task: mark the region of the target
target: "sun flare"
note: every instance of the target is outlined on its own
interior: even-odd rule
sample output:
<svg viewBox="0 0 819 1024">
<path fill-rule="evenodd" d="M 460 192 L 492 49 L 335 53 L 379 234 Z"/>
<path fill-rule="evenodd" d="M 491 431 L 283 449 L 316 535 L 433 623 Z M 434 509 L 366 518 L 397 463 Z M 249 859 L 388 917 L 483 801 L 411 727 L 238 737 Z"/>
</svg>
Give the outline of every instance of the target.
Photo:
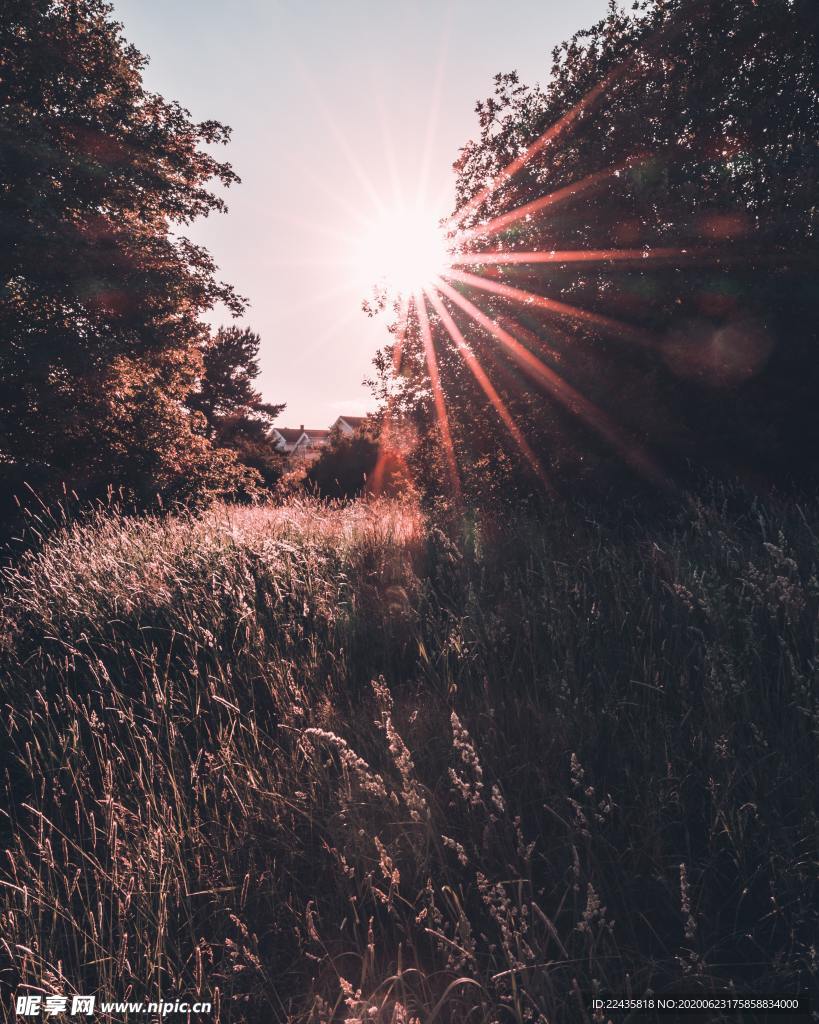
<svg viewBox="0 0 819 1024">
<path fill-rule="evenodd" d="M 402 296 L 410 296 L 427 286 L 451 266 L 452 256 L 448 249 L 443 231 L 435 214 L 428 210 L 407 206 L 386 210 L 367 225 L 355 246 L 354 260 L 358 274 L 367 286 L 383 286 L 389 291 Z"/>
</svg>

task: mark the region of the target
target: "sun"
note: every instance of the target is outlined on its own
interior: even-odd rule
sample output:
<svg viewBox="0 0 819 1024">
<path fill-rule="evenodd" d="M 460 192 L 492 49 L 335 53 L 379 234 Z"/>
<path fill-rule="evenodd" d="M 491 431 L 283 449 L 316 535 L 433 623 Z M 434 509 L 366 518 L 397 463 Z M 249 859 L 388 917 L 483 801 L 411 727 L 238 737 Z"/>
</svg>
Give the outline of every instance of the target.
<svg viewBox="0 0 819 1024">
<path fill-rule="evenodd" d="M 415 206 L 397 206 L 389 209 L 382 210 L 376 218 L 368 222 L 354 246 L 354 261 L 358 275 L 367 287 L 382 286 L 395 295 L 412 296 L 430 284 L 449 269 L 452 260 L 439 219 L 432 211 Z"/>
</svg>

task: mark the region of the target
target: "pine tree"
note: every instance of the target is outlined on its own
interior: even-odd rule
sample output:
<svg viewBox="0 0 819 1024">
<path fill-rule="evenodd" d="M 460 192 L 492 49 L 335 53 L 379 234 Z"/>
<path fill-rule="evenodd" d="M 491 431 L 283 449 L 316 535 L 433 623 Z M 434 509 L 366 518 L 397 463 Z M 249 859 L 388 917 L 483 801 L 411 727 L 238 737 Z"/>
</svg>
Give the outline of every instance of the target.
<svg viewBox="0 0 819 1024">
<path fill-rule="evenodd" d="M 188 406 L 204 418 L 203 432 L 215 447 L 232 450 L 241 463 L 258 472 L 266 486 L 274 484 L 282 472 L 282 460 L 275 450 L 272 429 L 273 422 L 285 407 L 264 402 L 254 383 L 260 374 L 259 360 L 260 336 L 248 328 L 223 327 L 208 341 L 203 351 L 203 372 L 198 387 L 187 399 Z"/>
</svg>

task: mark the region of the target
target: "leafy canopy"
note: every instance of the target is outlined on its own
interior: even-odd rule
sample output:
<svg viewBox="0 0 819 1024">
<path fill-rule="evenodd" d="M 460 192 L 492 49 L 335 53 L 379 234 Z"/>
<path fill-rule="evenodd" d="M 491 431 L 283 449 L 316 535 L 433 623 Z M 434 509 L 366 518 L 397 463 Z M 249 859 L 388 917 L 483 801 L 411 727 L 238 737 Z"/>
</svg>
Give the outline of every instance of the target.
<svg viewBox="0 0 819 1024">
<path fill-rule="evenodd" d="M 593 315 L 569 315 L 453 280 L 454 289 L 510 334 L 547 369 L 540 377 L 447 296 L 444 303 L 552 482 L 601 488 L 625 477 L 680 475 L 692 464 L 769 479 L 803 477 L 815 471 L 814 443 L 819 431 L 817 336 L 819 297 L 816 288 L 819 7 L 805 0 L 736 0 L 728 5 L 697 0 L 648 0 L 625 12 L 613 4 L 606 18 L 557 49 L 546 86 L 526 87 L 515 73 L 497 75 L 494 95 L 477 106 L 479 134 L 461 150 L 456 169 L 457 220 L 474 234 L 462 245 L 469 253 L 632 251 L 631 258 L 466 266 L 494 286 L 510 286 Z M 430 306 L 435 350 L 457 460 L 466 492 L 526 491 L 541 486 L 529 463 Z M 412 316 L 397 367 L 395 343 L 376 360 L 376 391 L 421 427 L 416 469 L 434 491 L 449 488 L 439 440 L 430 436 L 437 419 L 418 319 Z"/>
<path fill-rule="evenodd" d="M 201 349 L 209 337 L 201 315 L 218 302 L 237 315 L 245 304 L 229 285 L 219 282 L 211 256 L 180 233 L 193 219 L 226 209 L 212 185 L 228 187 L 239 180 L 229 164 L 214 158 L 207 147 L 228 142 L 229 130 L 215 121 L 195 122 L 183 107 L 145 89 L 141 76 L 147 59 L 125 41 L 104 0 L 6 0 L 0 21 L 0 464 L 13 482 L 26 481 L 50 494 L 61 482 L 90 497 L 112 483 L 126 486 L 146 501 L 157 493 L 182 497 L 207 489 L 228 488 L 243 475 L 231 456 L 194 431 L 184 400 L 202 372 Z"/>
</svg>

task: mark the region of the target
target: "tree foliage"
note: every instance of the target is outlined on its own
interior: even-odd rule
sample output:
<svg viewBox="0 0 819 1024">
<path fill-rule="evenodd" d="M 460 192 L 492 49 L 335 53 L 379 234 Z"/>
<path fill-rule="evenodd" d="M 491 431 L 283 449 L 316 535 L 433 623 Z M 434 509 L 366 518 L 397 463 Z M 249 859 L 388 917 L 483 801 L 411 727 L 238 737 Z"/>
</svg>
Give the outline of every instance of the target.
<svg viewBox="0 0 819 1024">
<path fill-rule="evenodd" d="M 370 416 L 354 434 L 345 433 L 337 428 L 332 431 L 329 442 L 318 457 L 306 470 L 304 482 L 308 489 L 325 498 L 354 498 L 363 494 L 396 496 L 407 494 L 412 488 L 404 455 L 409 445 L 406 437 L 399 436 L 394 425 L 386 425 L 383 415 Z"/>
<path fill-rule="evenodd" d="M 0 465 L 11 482 L 26 481 L 47 494 L 63 484 L 88 497 L 103 492 L 109 484 L 124 485 L 141 501 L 157 495 L 183 497 L 208 489 L 229 489 L 245 475 L 232 456 L 195 431 L 184 401 L 202 371 L 201 350 L 208 337 L 201 315 L 218 301 L 238 315 L 244 303 L 231 287 L 219 281 L 210 255 L 179 232 L 195 218 L 224 210 L 224 202 L 210 185 L 228 186 L 239 180 L 229 165 L 214 158 L 207 147 L 228 141 L 229 130 L 215 121 L 195 122 L 185 108 L 145 89 L 141 76 L 147 59 L 125 41 L 104 0 L 7 0 L 0 14 L 0 440 Z"/>
<path fill-rule="evenodd" d="M 308 468 L 305 479 L 307 486 L 326 498 L 352 498 L 360 495 L 365 491 L 378 463 L 379 449 L 377 442 L 371 437 L 362 433 L 352 436 L 343 435 L 337 431 L 313 464 Z"/>
<path fill-rule="evenodd" d="M 613 5 L 605 19 L 556 50 L 546 86 L 525 87 L 514 73 L 496 75 L 494 95 L 477 106 L 479 135 L 461 150 L 456 168 L 457 219 L 474 234 L 461 247 L 469 251 L 540 252 L 632 250 L 632 258 L 519 264 L 467 266 L 495 286 L 510 286 L 565 304 L 562 310 L 509 299 L 457 281 L 455 288 L 522 344 L 547 370 L 539 379 L 495 337 L 445 297 L 444 302 L 552 481 L 611 483 L 625 471 L 658 480 L 694 464 L 766 480 L 802 477 L 815 470 L 814 444 L 819 432 L 816 285 L 819 10 L 806 0 L 740 0 L 727 5 L 703 0 L 646 0 L 626 12 Z M 430 308 L 442 385 L 458 463 L 467 489 L 502 485 L 531 490 L 536 475 Z M 430 428 L 436 419 L 418 321 L 411 317 L 397 372 L 392 344 L 377 360 L 377 385 L 398 409 Z M 438 490 L 448 487 L 441 465 L 423 452 L 416 464 Z M 593 316 L 568 315 L 566 304 Z M 532 212 L 507 217 L 524 206 Z"/>
<path fill-rule="evenodd" d="M 203 371 L 198 386 L 187 399 L 188 408 L 202 415 L 202 432 L 215 447 L 231 449 L 242 464 L 258 472 L 266 486 L 272 485 L 281 475 L 281 458 L 275 450 L 272 435 L 272 423 L 285 407 L 264 402 L 254 383 L 260 372 L 259 361 L 260 336 L 248 328 L 223 327 L 208 341 L 203 351 Z"/>
</svg>

